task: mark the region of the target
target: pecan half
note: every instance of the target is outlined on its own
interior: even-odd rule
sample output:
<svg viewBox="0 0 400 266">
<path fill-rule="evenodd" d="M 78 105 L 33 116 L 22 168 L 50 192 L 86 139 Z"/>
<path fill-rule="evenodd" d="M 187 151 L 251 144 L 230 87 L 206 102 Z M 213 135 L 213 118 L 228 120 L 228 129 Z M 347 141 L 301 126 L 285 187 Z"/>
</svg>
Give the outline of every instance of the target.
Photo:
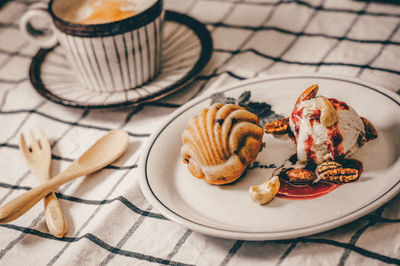
<svg viewBox="0 0 400 266">
<path fill-rule="evenodd" d="M 264 125 L 264 129 L 265 133 L 270 134 L 285 134 L 289 132 L 289 117 L 270 122 Z"/>
<path fill-rule="evenodd" d="M 363 117 L 361 117 L 363 123 L 365 128 L 365 135 L 366 141 L 369 141 L 374 139 L 378 137 L 378 134 L 376 130 L 372 124 L 369 120 Z"/>
<path fill-rule="evenodd" d="M 330 170 L 335 169 L 343 168 L 341 167 L 343 166 L 339 163 L 334 161 L 326 161 L 317 166 L 315 173 L 319 176 L 323 173 Z"/>
<path fill-rule="evenodd" d="M 286 175 L 291 183 L 298 184 L 310 183 L 311 182 L 317 178 L 316 174 L 313 172 L 306 169 L 299 168 L 301 169 L 292 169 L 287 172 Z"/>
<path fill-rule="evenodd" d="M 299 97 L 296 102 L 296 104 L 297 104 L 303 101 L 308 100 L 309 100 L 315 97 L 318 92 L 319 87 L 317 86 L 319 85 L 313 85 L 309 87 L 299 96 Z"/>
<path fill-rule="evenodd" d="M 358 171 L 357 169 L 347 168 L 336 168 L 334 169 L 328 170 L 324 172 L 319 175 L 321 179 L 327 181 L 335 183 L 346 183 L 351 182 L 357 180 L 359 176 Z"/>
</svg>

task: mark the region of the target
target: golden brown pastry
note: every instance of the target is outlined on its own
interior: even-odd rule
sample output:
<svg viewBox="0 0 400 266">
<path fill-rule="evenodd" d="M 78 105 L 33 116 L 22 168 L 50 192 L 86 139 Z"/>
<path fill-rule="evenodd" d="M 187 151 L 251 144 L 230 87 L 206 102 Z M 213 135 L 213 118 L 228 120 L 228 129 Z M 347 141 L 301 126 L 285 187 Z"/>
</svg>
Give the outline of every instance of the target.
<svg viewBox="0 0 400 266">
<path fill-rule="evenodd" d="M 196 117 L 189 120 L 188 128 L 183 131 L 182 138 L 183 145 L 181 149 L 182 158 L 184 163 L 188 164 L 188 168 L 192 175 L 198 178 L 203 179 L 211 184 L 225 184 L 233 182 L 242 175 L 248 165 L 255 160 L 262 146 L 263 128 L 258 125 L 259 121 L 258 116 L 248 111 L 244 108 L 233 104 L 222 104 L 218 103 L 213 105 L 208 109 L 204 109 Z"/>
</svg>

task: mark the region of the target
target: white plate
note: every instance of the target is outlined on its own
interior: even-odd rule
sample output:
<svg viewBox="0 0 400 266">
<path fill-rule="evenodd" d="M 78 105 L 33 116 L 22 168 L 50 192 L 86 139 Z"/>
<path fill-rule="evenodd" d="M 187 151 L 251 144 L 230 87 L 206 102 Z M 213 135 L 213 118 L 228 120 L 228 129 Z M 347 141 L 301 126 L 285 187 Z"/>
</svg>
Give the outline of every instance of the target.
<svg viewBox="0 0 400 266">
<path fill-rule="evenodd" d="M 202 97 L 189 102 L 174 112 L 164 124 L 152 135 L 140 165 L 142 174 L 140 182 L 143 193 L 150 203 L 167 217 L 195 231 L 218 237 L 249 240 L 267 240 L 291 238 L 313 234 L 337 227 L 354 220 L 374 210 L 395 196 L 400 191 L 400 97 L 394 93 L 376 86 L 359 80 L 338 77 L 315 75 L 305 76 L 276 76 L 262 79 L 248 80 L 221 90 L 223 95 Z M 358 182 L 343 185 L 328 194 L 316 199 L 302 200 L 290 200 L 277 198 L 263 206 L 252 202 L 248 195 L 249 186 L 261 183 L 272 174 L 273 168 L 263 168 L 249 169 L 244 177 L 232 185 L 219 186 L 211 185 L 191 175 L 180 158 L 181 134 L 186 127 L 189 118 L 196 116 L 201 109 L 210 107 L 211 99 L 228 97 L 236 99 L 245 91 L 251 91 L 250 101 L 266 102 L 272 106 L 272 110 L 278 115 L 289 116 L 297 98 L 302 91 L 312 84 L 318 84 L 320 88 L 319 95 L 336 98 L 345 102 L 357 110 L 361 116 L 368 118 L 377 129 L 379 137 L 363 146 L 353 157 L 363 161 L 364 171 Z M 281 165 L 290 155 L 295 153 L 294 145 L 289 138 L 275 138 L 270 135 L 264 135 L 265 147 L 256 159 L 263 165 Z"/>
</svg>

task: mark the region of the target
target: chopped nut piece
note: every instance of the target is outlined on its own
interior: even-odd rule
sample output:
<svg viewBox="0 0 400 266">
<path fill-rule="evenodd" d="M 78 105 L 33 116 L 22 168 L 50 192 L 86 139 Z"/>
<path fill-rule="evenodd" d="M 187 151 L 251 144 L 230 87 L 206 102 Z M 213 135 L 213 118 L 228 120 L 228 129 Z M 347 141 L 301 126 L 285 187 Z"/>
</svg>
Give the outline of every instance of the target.
<svg viewBox="0 0 400 266">
<path fill-rule="evenodd" d="M 337 112 L 332 103 L 326 97 L 320 96 L 316 98 L 318 102 L 318 106 L 321 111 L 320 120 L 321 123 L 326 127 L 330 127 L 335 124 L 338 120 L 338 117 Z"/>
<path fill-rule="evenodd" d="M 264 129 L 265 133 L 270 134 L 285 134 L 289 132 L 289 117 L 278 120 L 265 124 Z"/>
<path fill-rule="evenodd" d="M 273 176 L 272 178 L 259 185 L 251 186 L 249 189 L 249 195 L 251 199 L 255 202 L 260 204 L 264 204 L 272 200 L 275 196 L 279 190 L 280 184 L 279 177 L 277 176 Z"/>
</svg>

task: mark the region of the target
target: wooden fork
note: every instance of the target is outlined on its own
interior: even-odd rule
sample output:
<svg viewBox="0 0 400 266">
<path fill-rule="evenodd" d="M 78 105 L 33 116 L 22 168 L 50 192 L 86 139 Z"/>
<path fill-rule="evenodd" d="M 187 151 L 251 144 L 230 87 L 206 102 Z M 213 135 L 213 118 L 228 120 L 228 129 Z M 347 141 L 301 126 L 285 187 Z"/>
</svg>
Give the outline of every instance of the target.
<svg viewBox="0 0 400 266">
<path fill-rule="evenodd" d="M 30 131 L 31 141 L 31 145 L 29 148 L 24 136 L 21 132 L 20 139 L 20 149 L 32 173 L 38 178 L 41 183 L 44 183 L 50 180 L 51 154 L 51 148 L 49 143 L 41 128 L 38 128 L 39 134 L 39 139 L 37 140 L 34 135 L 32 130 Z M 45 214 L 46 222 L 49 232 L 53 235 L 60 238 L 67 232 L 68 228 L 63 212 L 54 192 L 52 192 L 45 197 Z"/>
</svg>

